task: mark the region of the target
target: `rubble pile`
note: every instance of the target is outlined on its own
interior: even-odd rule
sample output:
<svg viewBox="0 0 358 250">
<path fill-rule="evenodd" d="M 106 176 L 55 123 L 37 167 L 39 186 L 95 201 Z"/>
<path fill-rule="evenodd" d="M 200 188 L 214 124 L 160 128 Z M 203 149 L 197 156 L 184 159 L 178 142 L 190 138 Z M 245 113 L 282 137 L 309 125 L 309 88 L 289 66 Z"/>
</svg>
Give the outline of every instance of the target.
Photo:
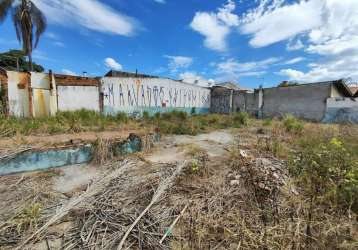
<svg viewBox="0 0 358 250">
<path fill-rule="evenodd" d="M 269 197 L 275 196 L 279 190 L 286 182 L 288 178 L 288 174 L 284 166 L 283 162 L 274 158 L 270 159 L 266 158 L 255 158 L 250 155 L 245 150 L 240 150 L 238 156 L 233 163 L 236 171 L 229 174 L 230 185 L 234 186 L 238 186 L 242 184 L 247 187 L 251 187 L 252 188 L 257 199 L 262 200 L 269 199 Z"/>
</svg>

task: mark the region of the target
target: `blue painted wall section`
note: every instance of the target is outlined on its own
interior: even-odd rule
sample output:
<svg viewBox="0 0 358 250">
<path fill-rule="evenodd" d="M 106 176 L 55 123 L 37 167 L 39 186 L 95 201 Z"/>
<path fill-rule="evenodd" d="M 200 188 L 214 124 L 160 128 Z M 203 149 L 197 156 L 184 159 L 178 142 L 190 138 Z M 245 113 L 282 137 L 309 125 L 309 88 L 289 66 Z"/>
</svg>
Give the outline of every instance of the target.
<svg viewBox="0 0 358 250">
<path fill-rule="evenodd" d="M 0 161 L 0 175 L 4 175 L 9 174 L 29 171 L 40 170 L 56 167 L 86 163 L 92 161 L 93 151 L 93 147 L 91 144 L 75 148 L 57 149 L 52 149 L 44 151 L 28 151 L 17 155 L 11 158 Z"/>
<path fill-rule="evenodd" d="M 358 108 L 354 109 L 355 108 L 328 108 L 325 115 L 324 119 L 321 121 L 324 123 L 347 123 L 358 124 Z"/>
<path fill-rule="evenodd" d="M 139 107 L 131 108 L 127 107 L 119 108 L 114 108 L 110 106 L 104 106 L 104 110 L 103 110 L 105 115 L 114 115 L 120 112 L 122 112 L 126 113 L 131 116 L 135 117 L 139 117 L 143 115 L 144 111 L 145 112 L 152 116 L 156 114 L 157 113 L 165 113 L 174 111 L 180 111 L 185 112 L 189 114 L 192 114 L 193 109 L 191 108 L 172 108 L 166 107 L 168 108 L 156 107 Z M 210 108 L 194 108 L 195 114 L 207 114 L 210 112 Z"/>
<path fill-rule="evenodd" d="M 0 160 L 0 175 L 6 175 L 16 173 L 41 170 L 58 167 L 87 163 L 91 162 L 93 158 L 95 148 L 92 144 L 89 144 L 76 147 L 56 149 L 52 149 L 37 151 L 29 151 L 18 154 L 10 158 Z M 127 140 L 113 143 L 112 146 L 116 156 L 121 156 L 142 151 L 143 145 L 141 137 L 134 134 L 130 134 Z M 153 142 L 157 142 L 160 138 L 160 134 L 154 134 L 150 137 Z"/>
<path fill-rule="evenodd" d="M 142 151 L 142 141 L 140 137 L 134 134 L 130 134 L 129 138 L 125 141 L 114 145 L 114 151 L 116 156 L 131 154 L 133 153 Z"/>
</svg>

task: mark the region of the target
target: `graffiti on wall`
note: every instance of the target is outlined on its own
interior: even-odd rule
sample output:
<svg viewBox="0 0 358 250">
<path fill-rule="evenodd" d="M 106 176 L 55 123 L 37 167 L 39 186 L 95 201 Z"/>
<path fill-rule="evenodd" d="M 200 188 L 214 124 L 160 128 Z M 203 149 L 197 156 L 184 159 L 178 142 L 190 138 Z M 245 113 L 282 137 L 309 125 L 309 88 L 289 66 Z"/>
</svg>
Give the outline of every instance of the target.
<svg viewBox="0 0 358 250">
<path fill-rule="evenodd" d="M 223 96 L 218 96 L 212 97 L 211 104 L 211 112 L 216 113 L 230 113 L 231 111 L 231 100 L 230 95 L 221 95 Z"/>
<path fill-rule="evenodd" d="M 166 108 L 177 108 L 186 109 L 190 108 L 205 109 L 209 110 L 210 104 L 210 92 L 208 89 L 184 84 L 167 79 L 142 79 L 128 78 L 124 79 L 118 78 L 105 78 L 103 81 L 103 85 L 104 107 L 112 111 L 119 110 L 117 111 L 144 110 L 149 111 L 153 110 L 160 111 L 166 110 Z"/>
</svg>

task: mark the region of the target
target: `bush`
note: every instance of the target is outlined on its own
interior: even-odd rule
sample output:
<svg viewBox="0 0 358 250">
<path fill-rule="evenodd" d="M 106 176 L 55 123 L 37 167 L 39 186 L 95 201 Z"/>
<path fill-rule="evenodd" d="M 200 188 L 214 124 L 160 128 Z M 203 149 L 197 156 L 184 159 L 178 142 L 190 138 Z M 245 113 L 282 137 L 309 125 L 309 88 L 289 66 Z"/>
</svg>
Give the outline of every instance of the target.
<svg viewBox="0 0 358 250">
<path fill-rule="evenodd" d="M 117 122 L 120 122 L 127 123 L 129 119 L 127 114 L 123 112 L 120 112 L 116 114 L 116 118 L 115 116 Z"/>
<path fill-rule="evenodd" d="M 289 114 L 287 115 L 285 115 L 283 120 L 283 124 L 287 132 L 289 132 L 297 134 L 301 134 L 303 130 L 304 126 L 304 123 L 293 116 Z"/>
<path fill-rule="evenodd" d="M 234 126 L 239 126 L 237 127 L 243 126 L 247 126 L 249 123 L 249 114 L 245 112 L 237 112 L 239 113 L 235 113 L 233 119 Z"/>
<path fill-rule="evenodd" d="M 290 169 L 291 174 L 296 177 L 298 185 L 300 185 L 306 195 L 317 204 L 325 205 L 330 208 L 341 208 L 345 209 L 352 208 L 353 211 L 358 212 L 358 161 L 355 157 L 355 152 L 351 152 L 339 139 L 333 138 L 327 143 L 321 143 L 315 146 L 311 144 L 301 150 L 296 158 L 291 160 Z"/>
<path fill-rule="evenodd" d="M 272 124 L 272 119 L 270 118 L 268 118 L 263 121 L 263 126 L 271 126 Z"/>
<path fill-rule="evenodd" d="M 148 111 L 144 111 L 142 115 L 142 118 L 147 121 L 150 119 L 150 115 L 149 115 Z"/>
</svg>

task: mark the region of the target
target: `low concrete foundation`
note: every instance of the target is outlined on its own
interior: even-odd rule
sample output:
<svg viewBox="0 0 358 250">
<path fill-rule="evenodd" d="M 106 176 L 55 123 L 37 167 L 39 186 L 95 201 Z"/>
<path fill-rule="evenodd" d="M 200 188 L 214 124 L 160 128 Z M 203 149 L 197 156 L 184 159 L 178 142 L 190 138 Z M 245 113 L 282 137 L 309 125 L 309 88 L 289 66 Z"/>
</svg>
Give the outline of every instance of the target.
<svg viewBox="0 0 358 250">
<path fill-rule="evenodd" d="M 82 145 L 63 148 L 54 148 L 43 150 L 33 150 L 25 152 L 6 158 L 0 160 L 0 175 L 5 175 L 23 172 L 35 171 L 58 167 L 62 167 L 72 165 L 88 163 L 92 161 L 95 151 L 95 146 L 92 144 L 85 144 L 87 145 Z M 154 142 L 158 141 L 160 137 L 157 133 L 149 136 L 145 136 L 145 141 L 139 135 L 131 134 L 126 141 L 114 142 L 111 146 L 115 156 L 120 156 L 142 151 L 144 149 L 148 149 Z"/>
<path fill-rule="evenodd" d="M 15 173 L 46 169 L 51 168 L 86 163 L 91 161 L 93 153 L 93 147 L 91 144 L 75 148 L 55 149 L 51 149 L 44 151 L 29 151 L 19 154 L 7 159 L 0 161 L 0 175 L 5 175 Z"/>
</svg>

